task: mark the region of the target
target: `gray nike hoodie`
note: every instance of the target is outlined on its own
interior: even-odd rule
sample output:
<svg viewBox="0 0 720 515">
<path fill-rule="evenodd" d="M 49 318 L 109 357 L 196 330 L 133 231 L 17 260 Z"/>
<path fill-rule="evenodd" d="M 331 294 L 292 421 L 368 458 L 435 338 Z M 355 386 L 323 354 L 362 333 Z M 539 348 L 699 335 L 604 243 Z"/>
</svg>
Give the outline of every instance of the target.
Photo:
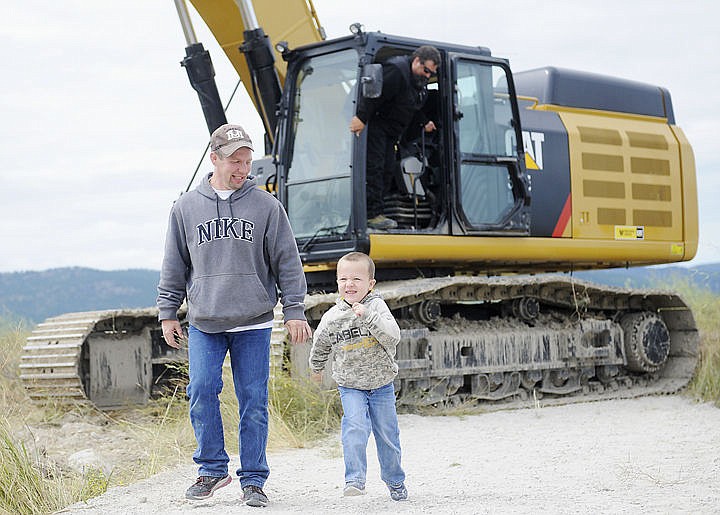
<svg viewBox="0 0 720 515">
<path fill-rule="evenodd" d="M 285 322 L 292 319 L 305 320 L 304 309 L 306 283 L 296 243 L 287 216 L 281 203 L 269 193 L 257 187 L 254 179 L 250 178 L 226 200 L 219 199 L 209 182 L 212 172 L 192 191 L 181 196 L 174 204 L 170 213 L 157 299 L 160 320 L 177 318 L 177 311 L 187 296 L 188 320 L 193 326 L 207 333 L 217 333 L 241 326 L 263 323 L 273 319 L 273 309 L 277 302 L 280 288 Z"/>
</svg>

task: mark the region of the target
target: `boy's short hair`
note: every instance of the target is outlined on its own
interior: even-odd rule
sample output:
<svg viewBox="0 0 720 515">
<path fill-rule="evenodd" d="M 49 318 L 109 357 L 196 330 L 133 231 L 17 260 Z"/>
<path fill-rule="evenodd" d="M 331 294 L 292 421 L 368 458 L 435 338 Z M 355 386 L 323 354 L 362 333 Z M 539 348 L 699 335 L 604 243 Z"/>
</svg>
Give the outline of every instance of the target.
<svg viewBox="0 0 720 515">
<path fill-rule="evenodd" d="M 364 261 L 366 262 L 368 266 L 369 278 L 372 280 L 375 276 L 375 265 L 372 259 L 368 255 L 361 252 L 351 252 L 346 254 L 339 259 L 338 262 L 345 261 L 359 262 Z"/>
</svg>

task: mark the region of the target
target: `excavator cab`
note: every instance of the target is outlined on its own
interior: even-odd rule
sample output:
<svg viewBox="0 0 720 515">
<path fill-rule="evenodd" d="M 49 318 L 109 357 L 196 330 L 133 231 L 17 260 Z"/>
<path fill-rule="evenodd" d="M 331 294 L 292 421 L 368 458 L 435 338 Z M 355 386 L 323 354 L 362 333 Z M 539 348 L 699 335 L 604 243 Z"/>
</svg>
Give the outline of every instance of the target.
<svg viewBox="0 0 720 515">
<path fill-rule="evenodd" d="M 358 99 L 367 89 L 357 86 L 366 82 L 366 64 L 381 63 L 395 55 L 409 55 L 422 42 L 376 33 L 360 33 L 355 36 L 299 48 L 286 53 L 287 72 L 283 96 L 279 108 L 276 147 L 278 196 L 285 206 L 305 264 L 330 263 L 348 251 L 357 250 L 370 253 L 375 238 L 400 238 L 406 235 L 488 235 L 527 236 L 529 229 L 529 198 L 520 130 L 519 115 L 510 71 L 506 61 L 492 57 L 485 48 L 437 46 L 442 56 L 439 75 L 431 80 L 424 110 L 428 118 L 433 120 L 438 130 L 429 134 L 414 127 L 403 135 L 398 149 L 396 170 L 385 198 L 386 215 L 398 221 L 398 228 L 380 233 L 367 228 L 365 205 L 366 131 L 356 138 L 349 130 L 349 121 L 355 113 Z M 422 173 L 410 172 L 400 164 L 413 158 L 422 164 Z"/>
</svg>

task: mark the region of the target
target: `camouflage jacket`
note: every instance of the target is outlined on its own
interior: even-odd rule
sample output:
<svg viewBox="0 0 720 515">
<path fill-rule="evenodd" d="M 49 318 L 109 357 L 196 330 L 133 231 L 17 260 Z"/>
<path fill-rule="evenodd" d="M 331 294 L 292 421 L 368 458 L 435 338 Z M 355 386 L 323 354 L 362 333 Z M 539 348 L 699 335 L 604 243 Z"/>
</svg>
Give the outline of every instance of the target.
<svg viewBox="0 0 720 515">
<path fill-rule="evenodd" d="M 332 376 L 339 386 L 364 390 L 376 389 L 389 383 L 396 377 L 398 368 L 394 358 L 400 337 L 399 327 L 387 305 L 378 294 L 372 292 L 361 301 L 367 310 L 360 318 L 353 312 L 350 305 L 342 298 L 338 298 L 335 305 L 324 314 L 314 334 L 312 347 L 309 360 L 310 368 L 315 372 L 321 371 L 325 366 L 332 351 L 333 354 L 332 367 Z"/>
</svg>

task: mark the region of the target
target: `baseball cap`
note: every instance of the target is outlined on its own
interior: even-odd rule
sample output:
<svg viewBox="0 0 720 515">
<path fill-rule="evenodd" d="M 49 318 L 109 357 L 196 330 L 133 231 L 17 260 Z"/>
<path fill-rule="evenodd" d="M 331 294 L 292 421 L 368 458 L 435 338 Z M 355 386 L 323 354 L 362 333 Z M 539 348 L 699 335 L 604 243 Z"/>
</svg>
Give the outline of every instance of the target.
<svg viewBox="0 0 720 515">
<path fill-rule="evenodd" d="M 246 147 L 253 151 L 252 142 L 248 134 L 240 125 L 228 124 L 224 124 L 216 129 L 211 136 L 210 142 L 212 151 L 219 154 L 224 158 L 228 157 L 241 147 Z"/>
</svg>

